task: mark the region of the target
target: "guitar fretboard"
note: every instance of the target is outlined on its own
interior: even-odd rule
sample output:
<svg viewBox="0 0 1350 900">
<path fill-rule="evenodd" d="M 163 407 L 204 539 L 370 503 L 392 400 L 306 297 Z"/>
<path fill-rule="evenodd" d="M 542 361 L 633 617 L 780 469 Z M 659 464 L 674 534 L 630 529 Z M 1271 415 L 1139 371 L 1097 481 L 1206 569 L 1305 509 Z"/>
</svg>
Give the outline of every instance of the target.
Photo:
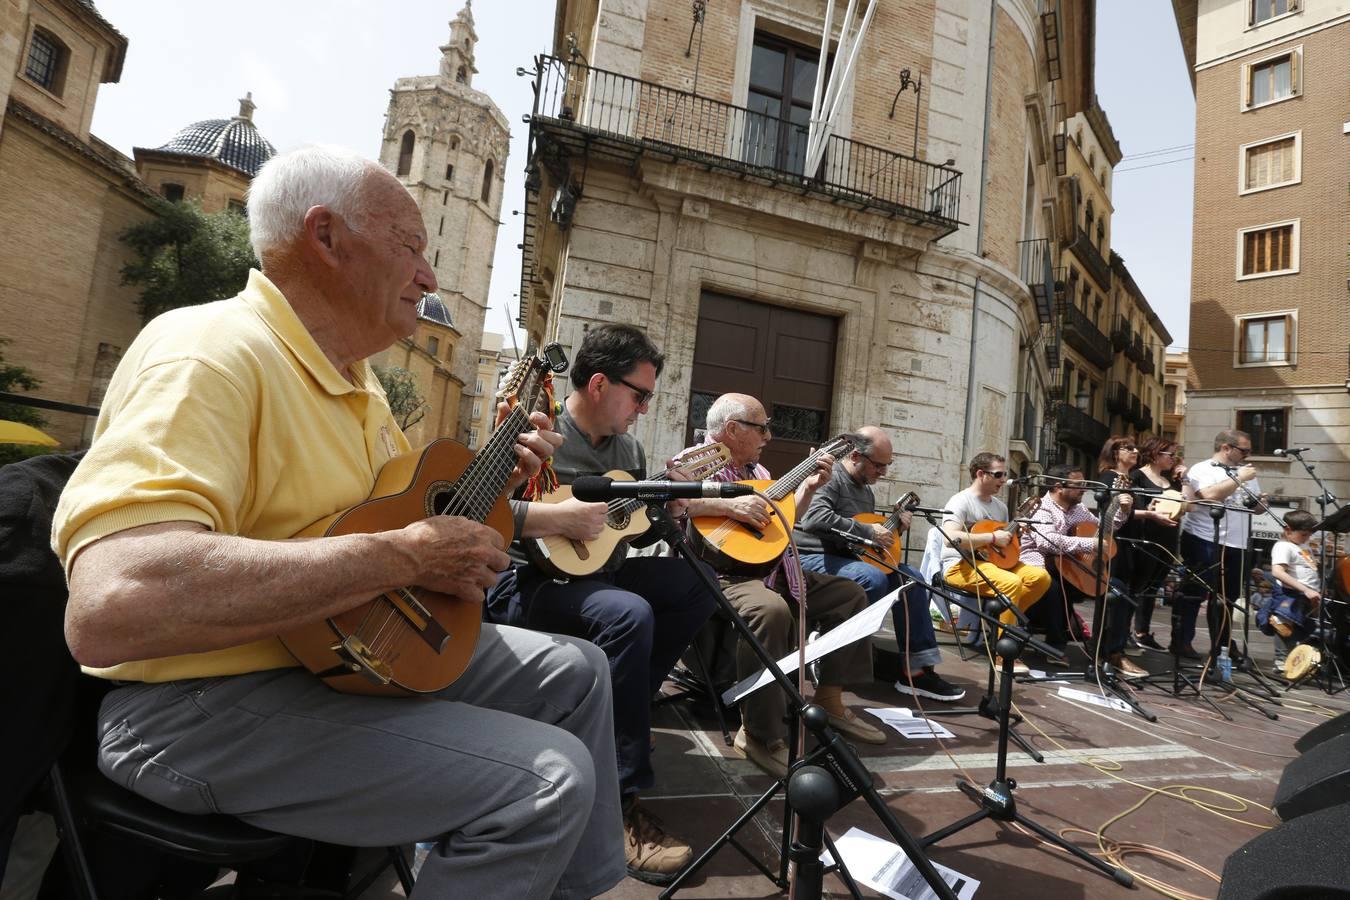
<svg viewBox="0 0 1350 900">
<path fill-rule="evenodd" d="M 532 428 L 526 411 L 531 404 L 522 402 L 517 404 L 496 428 L 484 446 L 475 456 L 455 484 L 455 495 L 443 514 L 461 516 L 480 522 L 485 521 L 502 492 L 517 462 L 514 446 L 518 437 Z"/>
<path fill-rule="evenodd" d="M 814 471 L 819 458 L 826 454 L 836 454 L 846 446 L 846 441 L 837 440 L 811 454 L 786 474 L 773 482 L 765 492 L 767 496 L 776 501 L 781 500 L 796 490 Z"/>
</svg>

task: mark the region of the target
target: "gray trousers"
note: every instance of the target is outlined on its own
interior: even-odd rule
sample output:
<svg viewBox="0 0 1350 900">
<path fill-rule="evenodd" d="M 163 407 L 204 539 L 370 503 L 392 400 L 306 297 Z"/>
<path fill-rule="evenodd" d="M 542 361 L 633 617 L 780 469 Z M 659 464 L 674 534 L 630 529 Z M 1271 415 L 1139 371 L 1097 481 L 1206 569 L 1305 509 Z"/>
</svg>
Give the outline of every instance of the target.
<svg viewBox="0 0 1350 900">
<path fill-rule="evenodd" d="M 625 864 L 613 736 L 608 659 L 586 641 L 485 624 L 470 667 L 450 688 L 426 698 L 369 698 L 336 693 L 304 669 L 272 670 L 244 675 L 119 687 L 106 697 L 100 714 L 100 766 L 107 776 L 157 803 L 188 813 L 227 813 L 266 829 L 343 845 L 386 846 L 438 839 L 420 874 L 414 897 L 593 898 L 625 877 Z"/>
</svg>

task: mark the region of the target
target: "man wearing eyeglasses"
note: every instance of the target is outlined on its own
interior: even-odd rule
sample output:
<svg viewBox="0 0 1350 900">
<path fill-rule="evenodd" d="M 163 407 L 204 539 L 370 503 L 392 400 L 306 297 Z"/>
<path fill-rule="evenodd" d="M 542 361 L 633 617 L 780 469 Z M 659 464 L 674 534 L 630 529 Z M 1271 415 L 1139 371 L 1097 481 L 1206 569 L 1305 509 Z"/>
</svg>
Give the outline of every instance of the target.
<svg viewBox="0 0 1350 900">
<path fill-rule="evenodd" d="M 1008 474 L 1005 458 L 992 452 L 982 452 L 973 457 L 968 468 L 971 479 L 970 486 L 946 501 L 942 530 L 949 540 L 943 549 L 941 561 L 945 582 L 954 589 L 986 597 L 992 596 L 989 581 L 1020 610 L 1025 611 L 1038 601 L 1049 589 L 1051 578 L 1044 568 L 1020 561 L 1007 570 L 979 557 L 980 551 L 991 546 L 1005 547 L 1012 542 L 1012 532 L 1005 530 L 974 534 L 969 529 L 980 521 L 1008 522 L 1009 518 L 1006 504 L 996 496 L 1004 487 Z M 1016 624 L 1015 614 L 1005 610 L 999 617 L 1004 624 Z M 1016 674 L 1025 674 L 1029 668 L 1019 660 L 1013 665 Z"/>
<path fill-rule="evenodd" d="M 1245 431 L 1225 430 L 1215 436 L 1213 457 L 1191 467 L 1186 474 L 1182 492 L 1188 501 L 1197 500 L 1224 504 L 1224 515 L 1219 521 L 1216 542 L 1215 521 L 1207 505 L 1192 506 L 1183 518 L 1180 543 L 1181 555 L 1186 564 L 1208 584 L 1219 600 L 1212 596 L 1207 608 L 1207 622 L 1211 637 L 1211 656 L 1228 646 L 1229 633 L 1226 603 L 1231 603 L 1244 593 L 1243 584 L 1246 567 L 1243 557 L 1249 545 L 1252 517 L 1244 508 L 1249 495 L 1260 496 L 1255 467 L 1246 461 L 1252 450 L 1251 438 Z M 1195 579 L 1185 579 L 1182 584 L 1182 605 L 1180 611 L 1180 634 L 1173 635 L 1183 651 L 1192 647 L 1200 604 L 1205 598 Z"/>
<path fill-rule="evenodd" d="M 877 426 L 864 426 L 856 431 L 859 440 L 854 450 L 835 463 L 830 480 L 818 490 L 793 531 L 805 570 L 841 576 L 858 583 L 865 591 L 870 605 L 901 585 L 901 572 L 910 580 L 921 580 L 919 572 L 902 564 L 897 572 L 887 572 L 858 557 L 857 547 L 838 534 L 842 531 L 877 542 L 886 547 L 910 526 L 912 513 L 905 511 L 899 517 L 899 527 L 894 534 L 881 524 L 868 525 L 851 518 L 860 513 L 873 513 L 875 506 L 873 487 L 893 462 L 893 444 L 885 432 Z M 908 674 L 894 683 L 898 692 L 951 703 L 964 697 L 964 690 L 940 677 L 935 668 L 941 658 L 929 610 L 930 602 L 927 590 L 921 584 L 912 585 L 892 613 L 899 655 Z"/>
<path fill-rule="evenodd" d="M 652 884 L 668 884 L 693 855 L 688 844 L 669 835 L 637 802 L 637 792 L 655 783 L 651 763 L 650 700 L 713 609 L 716 600 L 683 560 L 646 556 L 627 557 L 627 543 L 621 543 L 597 573 L 581 578 L 555 579 L 529 562 L 519 540 L 559 534 L 578 542 L 595 540 L 606 526 L 609 505 L 568 499 L 557 502 L 512 501 L 517 538 L 510 549 L 513 565 L 488 596 L 488 616 L 495 622 L 588 639 L 606 653 L 610 663 L 619 783 L 623 801 L 628 875 Z M 578 477 L 622 470 L 639 479 L 646 477 L 646 453 L 628 430 L 647 409 L 665 358 L 640 330 L 627 325 L 606 325 L 589 329 L 571 364 L 572 389 L 557 417 L 555 427 L 565 440 L 551 460 L 560 483 L 569 484 Z"/>
</svg>

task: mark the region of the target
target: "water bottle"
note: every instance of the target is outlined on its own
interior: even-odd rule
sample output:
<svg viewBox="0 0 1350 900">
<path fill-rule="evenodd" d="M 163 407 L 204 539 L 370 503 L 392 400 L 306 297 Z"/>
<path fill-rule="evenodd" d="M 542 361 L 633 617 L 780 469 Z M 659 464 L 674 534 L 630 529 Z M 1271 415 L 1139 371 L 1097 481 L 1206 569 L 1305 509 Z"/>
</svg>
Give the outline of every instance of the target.
<svg viewBox="0 0 1350 900">
<path fill-rule="evenodd" d="M 1219 655 L 1217 661 L 1219 674 L 1222 681 L 1227 682 L 1231 681 L 1232 663 L 1228 648 L 1224 646 Z"/>
</svg>

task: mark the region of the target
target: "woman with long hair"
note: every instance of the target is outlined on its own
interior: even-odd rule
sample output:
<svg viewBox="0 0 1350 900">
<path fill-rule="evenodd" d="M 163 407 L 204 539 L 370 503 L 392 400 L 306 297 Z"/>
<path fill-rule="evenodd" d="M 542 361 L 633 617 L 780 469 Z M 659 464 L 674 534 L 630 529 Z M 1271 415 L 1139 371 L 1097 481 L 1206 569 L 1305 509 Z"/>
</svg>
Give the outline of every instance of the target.
<svg viewBox="0 0 1350 900">
<path fill-rule="evenodd" d="M 1134 619 L 1133 639 L 1137 647 L 1160 651 L 1164 649 L 1152 635 L 1151 624 L 1158 589 L 1165 579 L 1168 569 L 1174 564 L 1178 548 L 1180 516 L 1185 510 L 1184 501 L 1174 514 L 1154 509 L 1154 501 L 1168 490 L 1180 492 L 1186 468 L 1182 461 L 1182 448 L 1177 442 L 1161 437 L 1152 437 L 1140 447 L 1138 467 L 1131 473 L 1131 480 L 1139 497 L 1134 518 L 1138 522 L 1137 535 L 1141 541 L 1150 542 L 1136 544 L 1130 591 L 1137 601 Z"/>
<path fill-rule="evenodd" d="M 1098 598 L 1093 618 L 1102 629 L 1101 651 L 1106 661 L 1130 678 L 1148 674 L 1126 657 L 1133 607 L 1120 593 L 1128 594 L 1135 567 L 1133 542 L 1123 541 L 1116 544 L 1116 552 L 1110 566 L 1111 589 L 1107 593 L 1109 598 L 1104 611 L 1099 608 L 1104 599 Z M 1118 482 L 1134 486 L 1130 475 L 1138 463 L 1139 451 L 1135 438 L 1125 435 L 1114 435 L 1104 444 L 1099 460 L 1098 481 L 1113 489 Z M 1116 537 L 1135 538 L 1138 530 L 1135 520 L 1136 513 L 1131 509 L 1131 515 L 1116 531 Z"/>
</svg>

